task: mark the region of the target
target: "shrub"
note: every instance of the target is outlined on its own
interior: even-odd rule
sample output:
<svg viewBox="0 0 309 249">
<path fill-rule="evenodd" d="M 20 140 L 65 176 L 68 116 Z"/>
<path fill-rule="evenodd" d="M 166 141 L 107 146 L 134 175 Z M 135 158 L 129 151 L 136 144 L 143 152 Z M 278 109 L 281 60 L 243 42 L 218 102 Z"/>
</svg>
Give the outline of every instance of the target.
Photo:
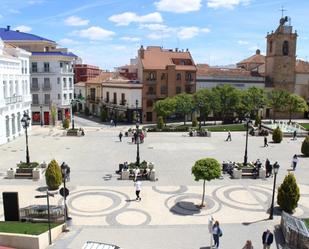
<svg viewBox="0 0 309 249">
<path fill-rule="evenodd" d="M 21 162 L 17 164 L 17 167 L 20 168 L 35 168 L 39 166 L 39 163 L 37 162 L 31 162 L 28 164 L 25 162 Z"/>
<path fill-rule="evenodd" d="M 52 160 L 48 165 L 45 175 L 46 183 L 48 187 L 49 190 L 56 190 L 61 185 L 62 181 L 62 175 L 61 170 L 58 164 L 55 160 Z"/>
<path fill-rule="evenodd" d="M 301 152 L 304 156 L 308 157 L 309 155 L 309 136 L 307 136 L 304 140 L 301 147 Z"/>
<path fill-rule="evenodd" d="M 88 107 L 86 105 L 85 110 L 85 115 L 88 116 L 90 115 L 90 111 Z"/>
<path fill-rule="evenodd" d="M 296 207 L 300 197 L 299 188 L 296 182 L 295 176 L 291 173 L 289 173 L 285 178 L 278 190 L 277 202 L 282 210 L 288 213 L 292 213 L 293 211 Z"/>
<path fill-rule="evenodd" d="M 198 122 L 196 117 L 194 117 L 192 121 L 192 127 L 197 127 L 198 126 Z"/>
<path fill-rule="evenodd" d="M 70 124 L 70 120 L 67 118 L 64 119 L 62 124 L 64 129 L 68 129 Z"/>
<path fill-rule="evenodd" d="M 274 143 L 280 143 L 282 140 L 282 132 L 278 126 L 276 129 L 275 128 L 272 135 L 272 139 Z"/>
<path fill-rule="evenodd" d="M 259 127 L 260 124 L 261 126 L 261 117 L 258 115 L 256 115 L 255 122 L 255 126 L 258 127 Z"/>
<path fill-rule="evenodd" d="M 164 123 L 163 118 L 162 116 L 159 116 L 157 122 L 157 127 L 158 129 L 162 129 L 164 127 Z"/>
<path fill-rule="evenodd" d="M 106 122 L 107 120 L 107 113 L 106 109 L 102 109 L 102 110 L 100 114 L 100 119 L 102 122 Z"/>
</svg>

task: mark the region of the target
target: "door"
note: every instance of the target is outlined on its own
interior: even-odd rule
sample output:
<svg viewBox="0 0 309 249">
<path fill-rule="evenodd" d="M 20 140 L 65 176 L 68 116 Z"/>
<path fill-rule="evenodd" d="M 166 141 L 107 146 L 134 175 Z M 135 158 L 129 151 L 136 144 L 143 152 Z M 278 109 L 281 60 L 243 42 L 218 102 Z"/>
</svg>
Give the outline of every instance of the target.
<svg viewBox="0 0 309 249">
<path fill-rule="evenodd" d="M 49 125 L 49 112 L 44 112 L 44 125 Z"/>
</svg>

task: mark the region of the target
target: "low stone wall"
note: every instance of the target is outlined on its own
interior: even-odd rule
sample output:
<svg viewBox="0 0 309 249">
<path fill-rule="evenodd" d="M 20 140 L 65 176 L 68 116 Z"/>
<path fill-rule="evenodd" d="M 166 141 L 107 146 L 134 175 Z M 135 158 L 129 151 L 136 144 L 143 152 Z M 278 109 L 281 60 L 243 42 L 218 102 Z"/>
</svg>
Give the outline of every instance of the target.
<svg viewBox="0 0 309 249">
<path fill-rule="evenodd" d="M 49 233 L 48 231 L 39 235 L 14 234 L 10 233 L 0 233 L 0 245 L 12 247 L 20 249 L 44 249 L 48 247 L 49 245 Z M 52 241 L 55 239 L 62 233 L 63 229 L 63 225 L 59 225 L 51 230 L 51 233 Z"/>
</svg>

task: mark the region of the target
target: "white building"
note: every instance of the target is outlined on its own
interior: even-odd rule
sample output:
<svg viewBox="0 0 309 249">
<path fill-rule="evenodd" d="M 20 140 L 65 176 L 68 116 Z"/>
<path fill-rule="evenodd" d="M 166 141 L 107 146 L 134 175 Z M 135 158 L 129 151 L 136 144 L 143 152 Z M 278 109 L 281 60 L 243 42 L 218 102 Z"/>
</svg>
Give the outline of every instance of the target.
<svg viewBox="0 0 309 249">
<path fill-rule="evenodd" d="M 79 101 L 75 104 L 77 105 L 76 110 L 79 111 L 83 111 L 85 110 L 86 98 L 86 89 L 85 82 L 79 82 L 75 84 L 74 85 L 74 99 L 76 99 Z"/>
<path fill-rule="evenodd" d="M 31 53 L 19 48 L 3 43 L 0 38 L 0 144 L 3 144 L 16 138 L 24 133 L 24 129 L 23 129 L 20 121 L 24 112 L 30 113 L 31 100 L 30 87 L 29 60 Z"/>
<path fill-rule="evenodd" d="M 70 117 L 70 103 L 74 96 L 74 87 L 73 78 L 74 80 L 73 64 L 77 58 L 77 56 L 67 51 L 67 49 L 61 48 L 57 48 L 57 44 L 51 40 L 31 34 L 12 30 L 7 25 L 7 28 L 0 28 L 0 37 L 6 42 L 26 50 L 32 53 L 30 60 L 31 85 L 32 103 L 32 124 L 42 124 L 49 125 L 55 116 L 55 120 L 61 120 L 65 117 Z"/>
</svg>

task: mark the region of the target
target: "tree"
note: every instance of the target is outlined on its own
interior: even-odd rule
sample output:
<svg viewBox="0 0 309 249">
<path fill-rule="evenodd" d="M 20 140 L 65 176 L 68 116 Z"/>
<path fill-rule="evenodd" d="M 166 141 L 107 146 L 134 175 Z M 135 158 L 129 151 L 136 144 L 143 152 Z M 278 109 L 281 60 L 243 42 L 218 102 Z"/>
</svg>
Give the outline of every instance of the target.
<svg viewBox="0 0 309 249">
<path fill-rule="evenodd" d="M 216 159 L 210 158 L 205 158 L 197 161 L 195 163 L 191 171 L 195 178 L 195 181 L 203 180 L 203 192 L 201 206 L 202 207 L 204 206 L 205 188 L 205 182 L 208 181 L 218 178 L 221 176 L 221 167 L 219 163 Z"/>
<path fill-rule="evenodd" d="M 278 126 L 277 128 L 273 130 L 272 139 L 274 143 L 281 143 L 282 139 L 282 132 L 280 128 Z"/>
<path fill-rule="evenodd" d="M 55 126 L 57 114 L 57 109 L 55 105 L 52 105 L 51 108 L 51 117 L 52 125 Z"/>
<path fill-rule="evenodd" d="M 184 117 L 184 126 L 186 123 L 186 116 L 191 113 L 194 106 L 193 103 L 193 99 L 191 94 L 182 93 L 182 94 L 177 95 L 175 96 L 176 104 L 176 112 L 181 113 Z"/>
<path fill-rule="evenodd" d="M 248 105 L 249 99 L 248 101 L 249 97 L 248 94 L 246 90 L 237 90 L 239 95 L 239 101 L 237 105 L 236 104 L 235 112 L 236 112 L 239 119 L 242 120 L 252 111 L 251 107 Z"/>
<path fill-rule="evenodd" d="M 164 125 L 164 122 L 162 116 L 159 116 L 157 120 L 157 127 L 158 129 L 162 129 Z"/>
<path fill-rule="evenodd" d="M 56 160 L 53 159 L 48 165 L 48 166 L 45 173 L 46 184 L 47 184 L 49 190 L 56 190 L 61 185 L 62 181 L 62 175 L 61 170 Z"/>
<path fill-rule="evenodd" d="M 63 127 L 64 129 L 68 129 L 70 124 L 70 122 L 69 118 L 65 118 L 63 121 Z"/>
<path fill-rule="evenodd" d="M 296 180 L 294 174 L 290 173 L 285 177 L 285 178 L 278 190 L 277 201 L 278 204 L 282 210 L 288 213 L 292 213 L 293 211 L 296 207 L 300 197 L 300 193 L 299 188 L 296 182 Z"/>
<path fill-rule="evenodd" d="M 233 87 L 229 85 L 224 85 L 222 86 L 218 86 L 212 89 L 213 93 L 215 94 L 215 98 L 217 98 L 219 102 L 218 111 L 222 118 L 223 122 L 227 122 L 229 118 L 230 119 L 233 118 L 234 114 L 240 100 L 240 96 L 238 91 Z"/>
<path fill-rule="evenodd" d="M 270 95 L 269 102 L 270 107 L 273 109 L 273 119 L 275 122 L 275 118 L 276 112 L 285 110 L 287 106 L 287 102 L 289 94 L 287 91 L 283 90 L 273 90 Z"/>
<path fill-rule="evenodd" d="M 176 104 L 176 100 L 173 98 L 167 97 L 169 98 L 167 98 L 163 100 L 156 101 L 154 106 L 154 110 L 157 114 L 157 115 L 162 117 L 165 124 L 166 122 L 166 118 L 175 112 Z"/>
<path fill-rule="evenodd" d="M 303 112 L 308 111 L 308 106 L 305 100 L 300 96 L 296 94 L 289 94 L 286 105 L 287 105 L 287 109 L 289 113 L 289 122 L 291 122 L 292 114 L 298 112 Z"/>
<path fill-rule="evenodd" d="M 267 99 L 265 95 L 265 91 L 263 89 L 255 87 L 251 87 L 246 90 L 246 104 L 252 115 L 253 113 L 254 118 L 258 115 L 258 111 L 266 105 L 267 101 Z"/>
<path fill-rule="evenodd" d="M 301 147 L 301 152 L 304 156 L 308 157 L 309 155 L 309 136 L 307 136 L 304 140 Z"/>
<path fill-rule="evenodd" d="M 102 122 L 106 122 L 107 120 L 107 111 L 105 107 L 103 107 L 100 114 L 100 119 Z"/>
</svg>

